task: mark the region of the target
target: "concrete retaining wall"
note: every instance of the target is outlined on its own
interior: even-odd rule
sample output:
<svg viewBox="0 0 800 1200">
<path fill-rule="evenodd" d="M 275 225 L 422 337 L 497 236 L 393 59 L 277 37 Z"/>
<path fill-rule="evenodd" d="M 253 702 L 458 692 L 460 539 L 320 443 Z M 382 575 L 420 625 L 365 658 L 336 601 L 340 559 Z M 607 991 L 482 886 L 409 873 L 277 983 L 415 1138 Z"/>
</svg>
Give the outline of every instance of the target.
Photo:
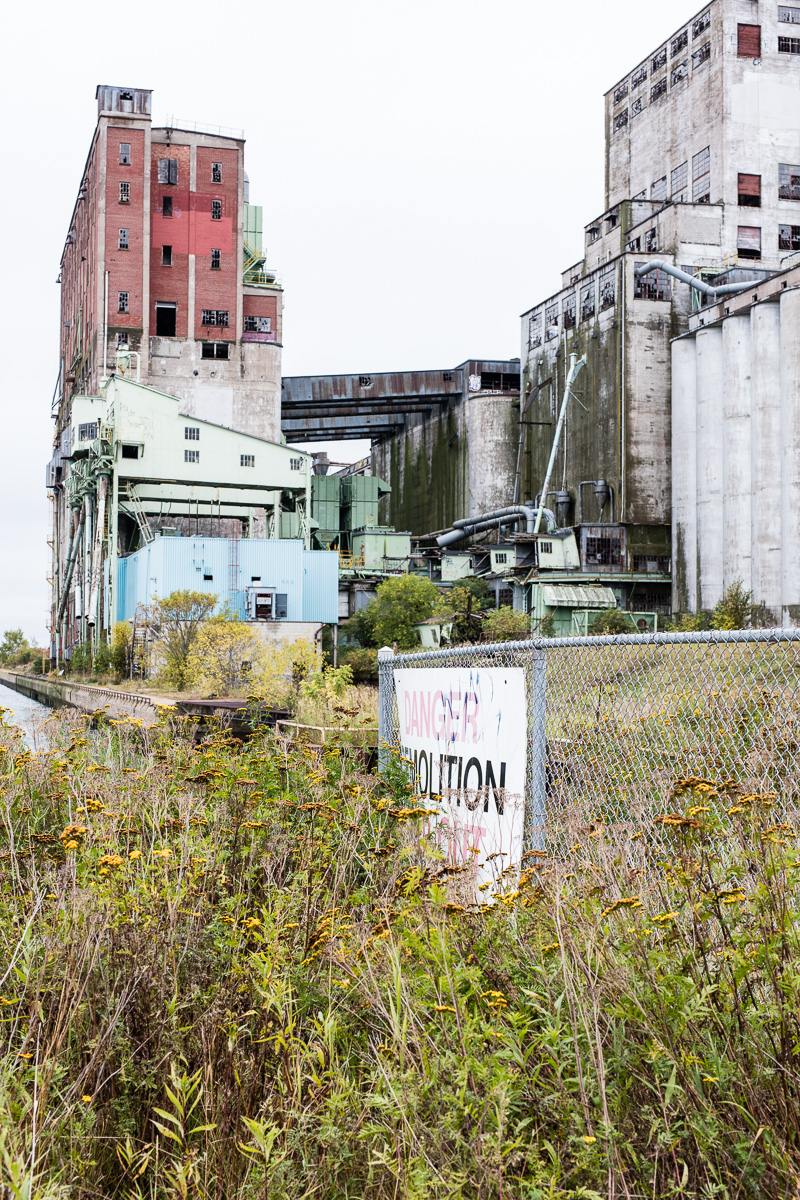
<svg viewBox="0 0 800 1200">
<path fill-rule="evenodd" d="M 102 708 L 108 715 L 116 718 L 125 716 L 139 718 L 146 727 L 157 723 L 163 706 L 172 703 L 159 698 L 73 682 L 57 680 L 5 671 L 0 671 L 0 683 L 48 707 L 54 708 L 71 707 L 89 715 Z"/>
</svg>

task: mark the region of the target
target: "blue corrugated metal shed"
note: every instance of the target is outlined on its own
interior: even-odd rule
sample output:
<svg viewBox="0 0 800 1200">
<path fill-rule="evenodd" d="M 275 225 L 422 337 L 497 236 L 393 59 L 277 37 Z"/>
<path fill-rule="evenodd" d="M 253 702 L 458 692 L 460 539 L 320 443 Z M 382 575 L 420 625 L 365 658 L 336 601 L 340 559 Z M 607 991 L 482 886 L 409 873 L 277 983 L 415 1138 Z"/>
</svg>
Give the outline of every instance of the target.
<svg viewBox="0 0 800 1200">
<path fill-rule="evenodd" d="M 185 589 L 215 594 L 219 597 L 218 608 L 226 604 L 243 619 L 245 615 L 245 592 L 252 585 L 273 588 L 287 597 L 287 621 L 331 623 L 338 622 L 338 553 L 327 551 L 306 551 L 300 541 L 271 539 L 167 538 L 161 537 L 133 554 L 119 560 L 117 582 L 118 620 L 131 620 L 138 604 L 150 604 L 155 597 L 164 597 L 177 590 Z"/>
</svg>

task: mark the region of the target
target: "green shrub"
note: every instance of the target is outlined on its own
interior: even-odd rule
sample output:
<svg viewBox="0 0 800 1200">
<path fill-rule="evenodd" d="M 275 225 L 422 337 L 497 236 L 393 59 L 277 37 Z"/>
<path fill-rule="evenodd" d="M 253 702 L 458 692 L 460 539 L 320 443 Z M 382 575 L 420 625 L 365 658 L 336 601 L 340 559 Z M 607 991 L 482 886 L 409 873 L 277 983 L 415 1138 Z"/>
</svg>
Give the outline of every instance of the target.
<svg viewBox="0 0 800 1200">
<path fill-rule="evenodd" d="M 531 619 L 530 614 L 514 609 L 510 606 L 502 606 L 488 613 L 483 622 L 483 633 L 487 635 L 490 641 L 497 641 L 519 640 L 528 636 L 531 630 Z"/>
<path fill-rule="evenodd" d="M 355 681 L 373 680 L 378 678 L 378 656 L 377 649 L 363 647 L 365 648 L 348 648 L 339 653 L 339 663 L 350 667 Z"/>
<path fill-rule="evenodd" d="M 637 632 L 626 613 L 618 608 L 609 608 L 602 611 L 594 618 L 589 627 L 590 634 L 594 636 L 605 635 L 631 634 Z"/>
</svg>

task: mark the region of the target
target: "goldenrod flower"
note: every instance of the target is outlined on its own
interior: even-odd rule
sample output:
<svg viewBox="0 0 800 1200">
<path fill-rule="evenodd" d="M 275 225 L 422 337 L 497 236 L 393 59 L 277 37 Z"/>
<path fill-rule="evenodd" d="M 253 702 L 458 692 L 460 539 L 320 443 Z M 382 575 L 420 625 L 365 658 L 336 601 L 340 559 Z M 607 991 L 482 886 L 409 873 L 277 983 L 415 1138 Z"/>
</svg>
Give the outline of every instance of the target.
<svg viewBox="0 0 800 1200">
<path fill-rule="evenodd" d="M 90 1104 L 92 1101 L 92 1096 L 87 1094 L 81 1097 L 82 1101 L 87 1104 Z"/>
<path fill-rule="evenodd" d="M 596 1137 L 592 1136 L 584 1136 L 583 1139 L 584 1143 L 588 1144 L 592 1144 L 596 1142 Z"/>
</svg>

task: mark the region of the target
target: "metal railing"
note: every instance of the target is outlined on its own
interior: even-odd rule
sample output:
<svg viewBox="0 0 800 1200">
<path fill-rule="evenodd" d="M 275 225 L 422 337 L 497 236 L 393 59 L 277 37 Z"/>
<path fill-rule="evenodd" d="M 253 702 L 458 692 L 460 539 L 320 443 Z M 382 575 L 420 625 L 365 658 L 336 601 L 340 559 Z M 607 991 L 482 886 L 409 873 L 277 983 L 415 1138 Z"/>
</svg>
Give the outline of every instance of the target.
<svg viewBox="0 0 800 1200">
<path fill-rule="evenodd" d="M 531 640 L 397 655 L 388 650 L 379 651 L 380 733 L 384 762 L 401 744 L 393 671 L 437 667 L 521 667 L 525 677 L 529 747 L 525 820 L 527 848 L 546 845 L 551 852 L 563 853 L 601 830 L 603 837 L 633 853 L 635 839 L 659 817 L 681 813 L 701 795 L 703 810 L 732 811 L 755 801 L 766 806 L 776 825 L 800 818 L 800 629 L 786 629 Z M 544 778 L 538 773 L 539 743 L 543 742 Z M 442 789 L 428 786 L 427 795 Z"/>
</svg>

